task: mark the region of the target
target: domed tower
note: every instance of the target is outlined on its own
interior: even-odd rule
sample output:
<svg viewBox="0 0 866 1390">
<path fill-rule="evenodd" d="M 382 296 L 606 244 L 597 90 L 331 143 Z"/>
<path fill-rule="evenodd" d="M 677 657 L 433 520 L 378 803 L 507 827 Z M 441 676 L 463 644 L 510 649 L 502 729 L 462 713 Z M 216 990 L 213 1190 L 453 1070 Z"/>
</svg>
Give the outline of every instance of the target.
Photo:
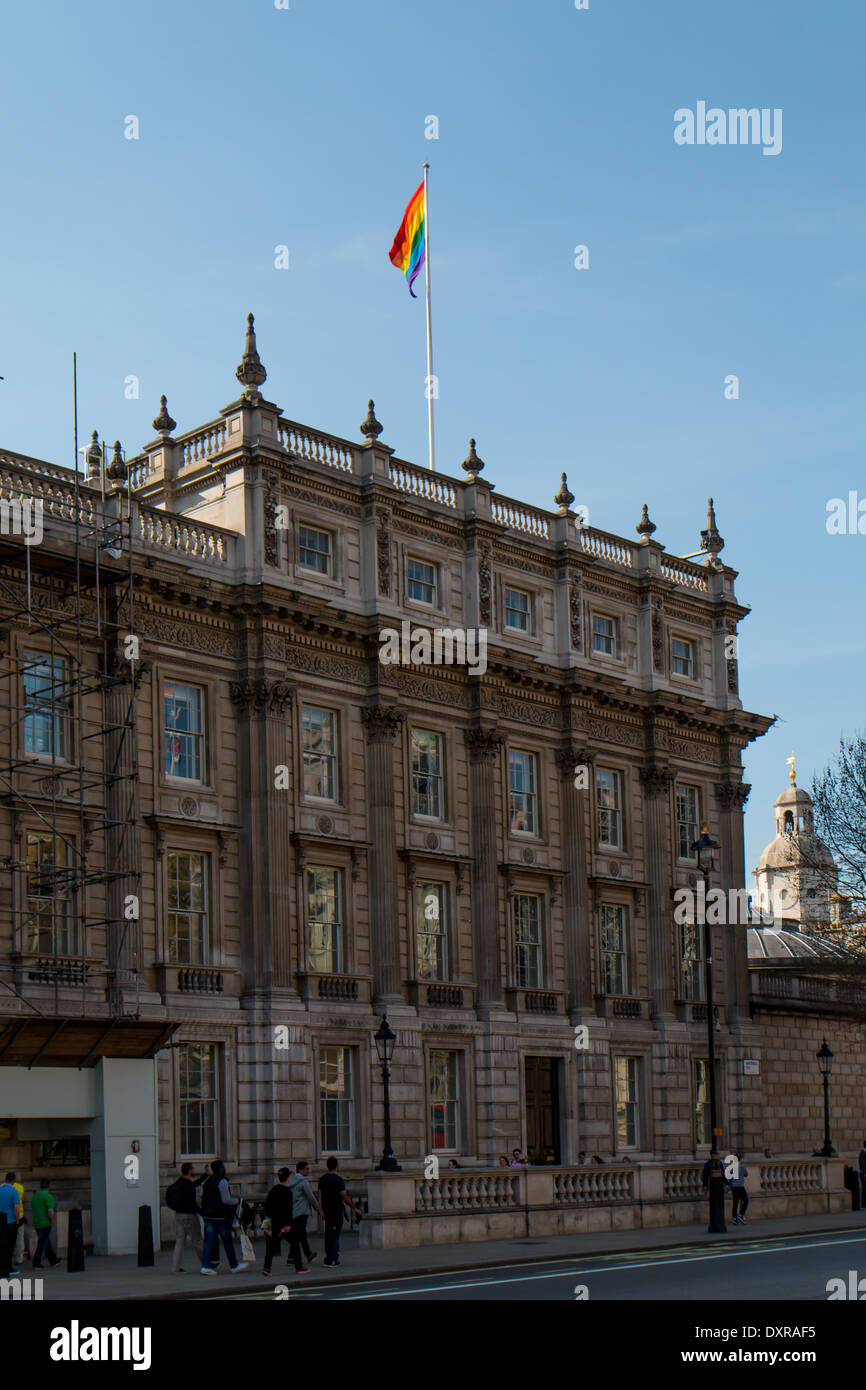
<svg viewBox="0 0 866 1390">
<path fill-rule="evenodd" d="M 755 874 L 759 907 L 765 912 L 806 925 L 829 926 L 836 918 L 836 889 L 838 869 L 828 848 L 813 830 L 813 801 L 806 791 L 796 785 L 794 768 L 792 764 L 789 786 L 775 800 L 776 838 L 763 850 Z"/>
</svg>

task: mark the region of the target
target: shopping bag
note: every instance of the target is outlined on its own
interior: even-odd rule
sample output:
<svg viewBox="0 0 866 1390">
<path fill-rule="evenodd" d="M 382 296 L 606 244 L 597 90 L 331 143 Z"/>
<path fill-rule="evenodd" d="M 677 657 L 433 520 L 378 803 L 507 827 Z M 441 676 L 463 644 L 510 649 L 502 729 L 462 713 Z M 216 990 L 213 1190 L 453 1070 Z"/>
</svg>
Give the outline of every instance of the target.
<svg viewBox="0 0 866 1390">
<path fill-rule="evenodd" d="M 242 1228 L 240 1234 L 240 1242 L 242 1259 L 247 1262 L 255 1262 L 255 1252 L 252 1242 L 245 1229 Z"/>
</svg>

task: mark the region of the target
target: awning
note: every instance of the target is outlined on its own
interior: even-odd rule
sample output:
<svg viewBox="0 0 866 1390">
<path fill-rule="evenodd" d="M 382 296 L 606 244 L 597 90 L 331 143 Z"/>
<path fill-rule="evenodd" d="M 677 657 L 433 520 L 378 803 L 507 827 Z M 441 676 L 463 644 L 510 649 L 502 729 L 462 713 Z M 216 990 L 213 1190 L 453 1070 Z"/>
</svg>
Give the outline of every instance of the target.
<svg viewBox="0 0 866 1390">
<path fill-rule="evenodd" d="M 33 1018 L 0 1020 L 0 1066 L 62 1066 L 75 1067 L 94 1066 L 100 1058 L 151 1058 L 165 1045 L 180 1025 L 174 1022 L 129 1019 L 45 1018 Z"/>
</svg>

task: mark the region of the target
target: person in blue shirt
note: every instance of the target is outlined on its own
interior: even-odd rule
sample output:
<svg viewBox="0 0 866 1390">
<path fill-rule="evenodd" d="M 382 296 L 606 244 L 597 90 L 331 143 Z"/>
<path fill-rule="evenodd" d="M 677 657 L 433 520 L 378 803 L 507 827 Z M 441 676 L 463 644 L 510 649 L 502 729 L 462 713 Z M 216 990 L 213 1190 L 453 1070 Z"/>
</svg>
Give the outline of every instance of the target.
<svg viewBox="0 0 866 1390">
<path fill-rule="evenodd" d="M 11 1265 L 18 1229 L 18 1223 L 21 1212 L 19 1195 L 13 1184 L 15 1180 L 15 1172 L 7 1172 L 4 1183 L 0 1186 L 0 1278 L 8 1278 L 11 1272 Z"/>
</svg>

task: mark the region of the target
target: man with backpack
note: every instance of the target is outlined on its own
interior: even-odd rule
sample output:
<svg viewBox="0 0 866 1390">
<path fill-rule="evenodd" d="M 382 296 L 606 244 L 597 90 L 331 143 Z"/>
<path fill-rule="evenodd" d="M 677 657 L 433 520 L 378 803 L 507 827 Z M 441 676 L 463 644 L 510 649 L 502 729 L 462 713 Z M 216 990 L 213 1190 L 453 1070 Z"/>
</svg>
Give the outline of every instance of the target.
<svg viewBox="0 0 866 1390">
<path fill-rule="evenodd" d="M 171 1273 L 184 1272 L 181 1262 L 184 1244 L 188 1239 L 200 1266 L 204 1263 L 201 1248 L 201 1232 L 196 1187 L 193 1163 L 185 1162 L 180 1169 L 180 1176 L 167 1190 L 165 1196 L 166 1205 L 176 1214 L 176 1237 L 173 1253 Z"/>
<path fill-rule="evenodd" d="M 217 1271 L 210 1266 L 221 1239 L 228 1261 L 231 1273 L 240 1272 L 247 1268 L 246 1262 L 238 1262 L 232 1238 L 232 1224 L 236 1214 L 238 1203 L 231 1196 L 224 1163 L 218 1159 L 211 1162 L 211 1175 L 207 1177 L 202 1187 L 201 1211 L 205 1224 L 205 1235 L 200 1274 L 213 1276 Z"/>
<path fill-rule="evenodd" d="M 265 1220 L 270 1223 L 266 1236 L 266 1247 L 263 1271 L 264 1276 L 270 1276 L 273 1258 L 280 1253 L 282 1240 L 289 1237 L 292 1222 L 293 1210 L 292 1192 L 289 1183 L 291 1171 L 288 1167 L 282 1167 L 277 1174 L 277 1184 L 270 1189 L 266 1198 L 264 1210 Z"/>
</svg>

